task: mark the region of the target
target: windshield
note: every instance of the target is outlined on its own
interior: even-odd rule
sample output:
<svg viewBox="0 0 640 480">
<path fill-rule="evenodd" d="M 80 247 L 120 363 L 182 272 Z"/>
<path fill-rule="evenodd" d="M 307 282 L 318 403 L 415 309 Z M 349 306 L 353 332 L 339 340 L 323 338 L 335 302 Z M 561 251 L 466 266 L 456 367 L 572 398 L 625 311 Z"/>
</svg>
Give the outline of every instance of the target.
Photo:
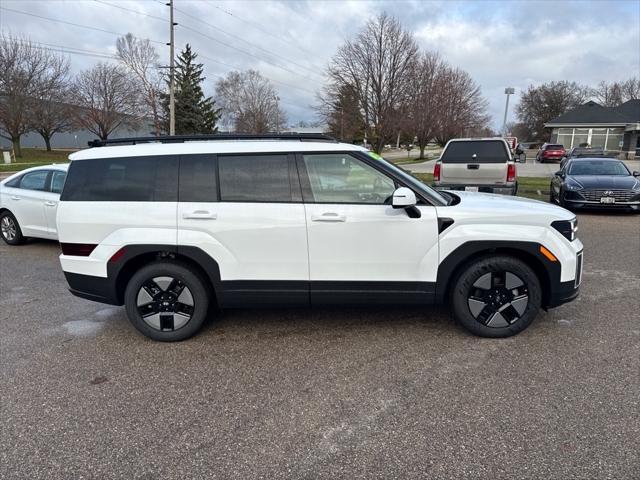
<svg viewBox="0 0 640 480">
<path fill-rule="evenodd" d="M 384 161 L 388 168 L 392 170 L 409 185 L 417 189 L 427 197 L 433 200 L 435 204 L 445 205 L 449 205 L 449 198 L 434 190 L 428 186 L 419 179 L 415 177 L 408 172 L 398 167 L 391 162 L 378 155 L 373 152 L 368 152 L 371 157 Z"/>
<path fill-rule="evenodd" d="M 612 161 L 586 161 L 583 160 L 572 163 L 569 170 L 569 175 L 620 175 L 627 176 L 631 174 L 622 162 Z"/>
</svg>

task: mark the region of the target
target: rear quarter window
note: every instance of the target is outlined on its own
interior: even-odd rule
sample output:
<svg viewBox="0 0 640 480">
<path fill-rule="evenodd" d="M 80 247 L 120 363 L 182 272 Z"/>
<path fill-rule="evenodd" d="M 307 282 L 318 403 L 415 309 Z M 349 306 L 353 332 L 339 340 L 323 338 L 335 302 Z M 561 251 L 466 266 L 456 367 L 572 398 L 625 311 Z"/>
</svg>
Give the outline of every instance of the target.
<svg viewBox="0 0 640 480">
<path fill-rule="evenodd" d="M 442 163 L 506 163 L 510 158 L 504 143 L 500 141 L 456 141 L 449 143 L 441 158 Z"/>
<path fill-rule="evenodd" d="M 146 157 L 113 158 L 73 161 L 69 168 L 61 197 L 63 201 L 177 201 L 178 187 L 178 157 L 164 157 L 144 156 Z"/>
</svg>

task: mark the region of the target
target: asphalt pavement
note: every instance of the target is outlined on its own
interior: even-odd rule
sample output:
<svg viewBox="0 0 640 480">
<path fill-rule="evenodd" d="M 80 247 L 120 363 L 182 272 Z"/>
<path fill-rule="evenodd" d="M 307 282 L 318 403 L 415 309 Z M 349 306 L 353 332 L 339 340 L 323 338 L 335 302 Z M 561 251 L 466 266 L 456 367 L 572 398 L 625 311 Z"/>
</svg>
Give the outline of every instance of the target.
<svg viewBox="0 0 640 480">
<path fill-rule="evenodd" d="M 57 260 L 58 244 L 37 240 L 21 247 L 0 246 L 0 479 L 202 479 L 395 479 L 640 479 L 640 215 L 579 214 L 580 236 L 586 247 L 582 293 L 577 301 L 542 314 L 527 331 L 508 339 L 494 340 L 472 337 L 452 322 L 446 308 L 242 310 L 224 312 L 192 340 L 173 344 L 156 343 L 140 335 L 127 321 L 123 308 L 104 306 L 70 296 Z"/>
</svg>

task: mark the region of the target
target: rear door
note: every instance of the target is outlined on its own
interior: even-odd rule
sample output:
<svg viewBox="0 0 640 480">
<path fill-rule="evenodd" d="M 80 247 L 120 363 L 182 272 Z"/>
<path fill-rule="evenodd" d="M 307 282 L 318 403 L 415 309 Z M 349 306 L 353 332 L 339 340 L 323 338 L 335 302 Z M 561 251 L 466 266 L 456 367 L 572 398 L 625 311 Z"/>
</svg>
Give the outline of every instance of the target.
<svg viewBox="0 0 640 480">
<path fill-rule="evenodd" d="M 221 281 L 217 293 L 221 306 L 235 306 L 269 304 L 305 304 L 309 303 L 307 240 L 304 208 L 295 168 L 295 157 L 291 154 L 268 154 L 211 155 L 186 155 L 181 158 L 178 218 L 178 247 L 193 246 L 202 250 L 217 262 Z"/>
<path fill-rule="evenodd" d="M 44 209 L 45 216 L 47 227 L 47 233 L 53 238 L 57 237 L 56 217 L 59 199 L 64 183 L 66 175 L 66 171 L 60 170 L 52 170 L 48 188 L 43 197 Z"/>
<path fill-rule="evenodd" d="M 24 174 L 15 188 L 6 188 L 6 192 L 7 206 L 17 219 L 23 234 L 27 236 L 48 237 L 44 206 L 44 198 L 48 183 L 50 171 L 45 169 L 28 172 Z"/>
<path fill-rule="evenodd" d="M 487 140 L 485 141 L 451 141 L 446 147 L 440 159 L 441 165 L 440 178 L 442 184 L 457 184 L 486 185 L 507 183 L 507 164 L 510 159 L 510 155 L 504 142 L 500 140 Z"/>
</svg>

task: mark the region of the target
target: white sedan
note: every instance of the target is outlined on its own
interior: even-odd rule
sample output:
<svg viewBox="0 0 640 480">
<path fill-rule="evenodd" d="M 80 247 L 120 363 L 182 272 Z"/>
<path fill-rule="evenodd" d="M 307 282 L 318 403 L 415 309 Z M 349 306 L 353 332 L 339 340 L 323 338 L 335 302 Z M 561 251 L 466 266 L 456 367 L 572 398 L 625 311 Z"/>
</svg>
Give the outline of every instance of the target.
<svg viewBox="0 0 640 480">
<path fill-rule="evenodd" d="M 5 242 L 10 245 L 17 245 L 24 242 L 27 237 L 36 237 L 57 240 L 56 215 L 59 197 L 63 187 L 68 167 L 68 164 L 53 164 L 24 170 L 15 174 L 0 182 L 0 235 Z"/>
</svg>

